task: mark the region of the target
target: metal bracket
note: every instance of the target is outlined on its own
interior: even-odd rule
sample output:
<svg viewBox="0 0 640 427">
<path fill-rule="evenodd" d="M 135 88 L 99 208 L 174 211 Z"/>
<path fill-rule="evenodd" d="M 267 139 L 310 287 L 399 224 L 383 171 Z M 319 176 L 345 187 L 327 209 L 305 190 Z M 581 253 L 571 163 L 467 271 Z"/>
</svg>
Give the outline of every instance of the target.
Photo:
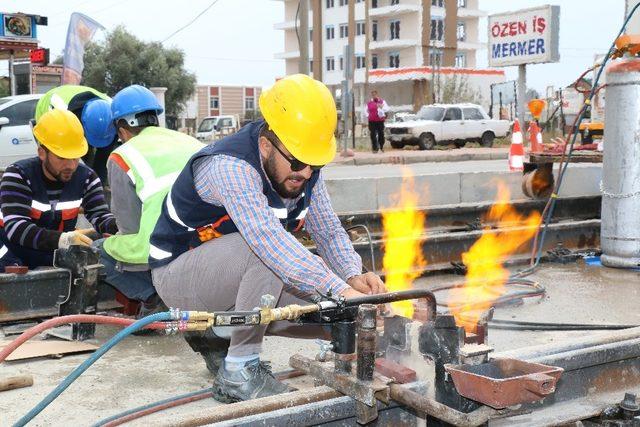
<svg viewBox="0 0 640 427">
<path fill-rule="evenodd" d="M 297 354 L 292 356 L 289 361 L 290 366 L 296 369 L 303 371 L 328 386 L 370 407 L 376 406 L 377 399 L 388 405 L 390 397 L 389 385 L 393 380 L 376 374 L 372 382 L 359 380 L 353 376 L 344 374 L 336 373 L 332 367 L 325 363 L 314 361 L 306 357 Z"/>
</svg>

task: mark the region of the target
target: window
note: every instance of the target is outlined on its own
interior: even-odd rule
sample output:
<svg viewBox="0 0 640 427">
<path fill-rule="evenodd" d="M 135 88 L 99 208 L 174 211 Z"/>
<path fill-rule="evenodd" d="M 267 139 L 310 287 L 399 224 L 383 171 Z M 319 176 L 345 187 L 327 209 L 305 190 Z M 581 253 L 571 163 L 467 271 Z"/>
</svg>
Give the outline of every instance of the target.
<svg viewBox="0 0 640 427">
<path fill-rule="evenodd" d="M 435 50 L 437 51 L 431 51 L 430 53 L 429 64 L 433 66 L 441 66 L 443 62 L 443 52 L 439 50 Z"/>
<path fill-rule="evenodd" d="M 255 100 L 253 96 L 249 97 L 245 97 L 245 111 L 250 111 L 255 109 Z"/>
<path fill-rule="evenodd" d="M 443 121 L 459 120 L 462 120 L 462 114 L 460 108 L 448 108 L 443 119 Z"/>
<path fill-rule="evenodd" d="M 348 36 L 348 24 L 340 24 L 339 26 L 340 38 L 347 38 Z"/>
<path fill-rule="evenodd" d="M 219 97 L 217 96 L 211 96 L 210 99 L 210 109 L 219 109 Z"/>
<path fill-rule="evenodd" d="M 342 70 L 344 69 L 344 59 L 342 55 L 340 56 L 339 57 L 339 69 Z"/>
<path fill-rule="evenodd" d="M 378 22 L 379 21 L 376 20 L 372 21 L 372 39 L 373 41 L 377 41 L 378 29 Z"/>
<path fill-rule="evenodd" d="M 398 20 L 393 20 L 395 21 L 390 21 L 390 38 L 391 40 L 400 38 L 400 21 Z"/>
<path fill-rule="evenodd" d="M 356 22 L 356 36 L 364 35 L 366 30 L 366 25 L 364 21 L 360 21 L 362 22 Z"/>
<path fill-rule="evenodd" d="M 456 33 L 458 42 L 459 41 L 465 41 L 466 39 L 466 28 L 465 23 L 460 23 L 460 21 L 457 25 Z"/>
<path fill-rule="evenodd" d="M 28 125 L 30 120 L 35 116 L 35 110 L 38 99 L 34 99 L 18 103 L 8 107 L 0 112 L 0 117 L 5 117 L 10 120 L 6 127 L 15 126 Z"/>
<path fill-rule="evenodd" d="M 467 6 L 467 0 L 457 0 L 457 7 L 460 8 L 466 8 Z"/>
<path fill-rule="evenodd" d="M 400 57 L 399 53 L 395 52 L 389 54 L 389 67 L 392 68 L 399 68 L 400 66 Z"/>
<path fill-rule="evenodd" d="M 328 9 L 334 7 L 334 0 L 326 0 L 326 8 Z"/>
<path fill-rule="evenodd" d="M 427 106 L 423 106 L 419 111 L 417 115 L 420 119 L 427 120 L 441 121 L 444 113 L 444 108 L 440 107 Z"/>
<path fill-rule="evenodd" d="M 366 60 L 364 55 L 356 55 L 355 60 L 356 58 L 356 69 L 366 68 Z"/>
<path fill-rule="evenodd" d="M 439 41 L 443 41 L 444 37 L 444 20 L 442 19 L 432 19 L 431 22 L 431 36 L 430 40 Z"/>
<path fill-rule="evenodd" d="M 309 69 L 312 74 L 313 72 L 313 60 L 310 60 L 309 63 Z"/>
<path fill-rule="evenodd" d="M 390 3 L 390 5 L 395 5 L 399 4 L 399 0 L 391 0 Z"/>
<path fill-rule="evenodd" d="M 371 0 L 371 8 L 376 8 L 378 7 L 378 3 L 377 0 Z"/>
<path fill-rule="evenodd" d="M 332 26 L 326 26 L 325 31 L 326 29 L 326 39 L 329 40 L 334 39 L 335 37 L 334 27 Z"/>
<path fill-rule="evenodd" d="M 371 68 L 373 69 L 377 69 L 378 67 L 378 56 L 377 54 L 373 54 L 372 56 L 371 54 Z"/>
<path fill-rule="evenodd" d="M 309 29 L 309 40 L 313 40 L 313 30 L 311 29 Z"/>
<path fill-rule="evenodd" d="M 339 6 L 343 6 L 348 5 L 348 0 L 339 0 Z"/>
<path fill-rule="evenodd" d="M 432 6 L 439 7 L 444 7 L 444 0 L 432 0 L 431 2 Z"/>
<path fill-rule="evenodd" d="M 464 119 L 467 120 L 481 120 L 485 119 L 485 118 L 480 111 L 476 108 L 463 108 L 462 110 L 464 115 Z"/>
<path fill-rule="evenodd" d="M 458 68 L 465 68 L 466 66 L 466 55 L 464 54 L 456 54 L 455 58 L 455 62 L 454 66 Z"/>
<path fill-rule="evenodd" d="M 334 57 L 326 57 L 326 70 L 329 71 L 334 71 L 335 67 L 335 62 Z"/>
</svg>

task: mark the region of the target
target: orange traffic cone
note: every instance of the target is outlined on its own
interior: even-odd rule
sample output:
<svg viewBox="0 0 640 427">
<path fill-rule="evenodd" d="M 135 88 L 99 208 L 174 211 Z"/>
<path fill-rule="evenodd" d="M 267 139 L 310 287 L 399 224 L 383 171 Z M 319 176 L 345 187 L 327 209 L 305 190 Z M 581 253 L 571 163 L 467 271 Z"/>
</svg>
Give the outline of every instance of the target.
<svg viewBox="0 0 640 427">
<path fill-rule="evenodd" d="M 519 120 L 515 119 L 512 132 L 512 138 L 508 160 L 509 166 L 510 171 L 523 171 L 524 167 L 524 158 L 523 135 L 520 126 Z"/>
<path fill-rule="evenodd" d="M 528 132 L 530 144 L 530 152 L 539 152 L 543 151 L 542 138 L 541 130 L 536 121 L 532 120 L 529 127 Z"/>
</svg>

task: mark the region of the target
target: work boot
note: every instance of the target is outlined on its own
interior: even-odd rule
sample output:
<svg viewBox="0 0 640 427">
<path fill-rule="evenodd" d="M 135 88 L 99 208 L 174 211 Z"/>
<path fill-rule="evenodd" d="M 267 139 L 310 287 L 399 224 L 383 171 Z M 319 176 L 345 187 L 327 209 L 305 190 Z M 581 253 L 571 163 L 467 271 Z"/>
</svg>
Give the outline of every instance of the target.
<svg viewBox="0 0 640 427">
<path fill-rule="evenodd" d="M 200 353 L 205 361 L 207 368 L 213 375 L 217 374 L 222 363 L 227 354 L 228 349 L 230 344 L 230 340 L 218 337 L 209 327 L 204 333 L 200 332 L 187 332 L 183 335 L 185 339 L 194 352 Z"/>
<path fill-rule="evenodd" d="M 154 294 L 145 301 L 141 302 L 139 311 L 136 317 L 138 319 L 154 314 L 162 312 L 169 311 L 168 307 L 164 303 L 157 293 Z"/>
<path fill-rule="evenodd" d="M 167 311 L 169 311 L 168 307 L 164 303 L 158 294 L 153 294 L 149 299 L 140 303 L 140 307 L 137 315 L 135 316 L 138 320 L 150 315 Z M 162 335 L 164 331 L 158 330 L 144 329 L 140 329 L 132 334 L 138 336 L 151 335 Z"/>
<path fill-rule="evenodd" d="M 297 390 L 277 380 L 274 376 L 268 363 L 257 360 L 246 365 L 242 369 L 235 371 L 230 371 L 225 368 L 225 364 L 223 363 L 213 383 L 213 397 L 218 401 L 222 403 L 231 403 L 265 397 L 289 392 Z"/>
</svg>

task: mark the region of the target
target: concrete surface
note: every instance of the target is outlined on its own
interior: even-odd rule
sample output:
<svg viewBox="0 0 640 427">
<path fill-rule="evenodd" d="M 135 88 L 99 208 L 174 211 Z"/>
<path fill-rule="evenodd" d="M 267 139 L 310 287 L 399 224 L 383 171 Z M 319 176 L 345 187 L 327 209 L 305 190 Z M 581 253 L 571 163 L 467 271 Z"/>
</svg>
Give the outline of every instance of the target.
<svg viewBox="0 0 640 427">
<path fill-rule="evenodd" d="M 132 337 L 110 351 L 75 382 L 30 425 L 48 426 L 89 425 L 103 418 L 136 406 L 209 387 L 212 379 L 199 356 L 192 352 L 181 337 L 155 337 Z M 640 273 L 588 266 L 580 263 L 568 265 L 545 264 L 529 278 L 537 280 L 547 288 L 547 296 L 529 300 L 519 307 L 497 308 L 495 318 L 551 322 L 640 324 L 640 313 L 637 309 L 637 302 L 640 295 Z M 24 374 L 34 374 L 34 387 L 0 392 L 0 426 L 8 426 L 29 410 L 59 383 L 70 371 L 86 359 L 87 354 L 53 359 L 40 359 L 27 362 L 4 363 L 0 365 L 0 377 Z M 606 332 L 522 332 L 491 330 L 488 339 L 497 351 L 553 342 L 572 336 L 598 334 Z M 311 341 L 273 337 L 267 337 L 263 359 L 271 360 L 276 371 L 286 369 L 289 355 L 300 353 L 312 357 L 318 347 Z M 150 416 L 126 425 L 139 426 L 155 425 L 160 422 L 176 421 L 203 408 L 219 404 L 212 399 L 207 399 Z M 437 276 L 419 279 L 415 286 L 422 287 L 461 282 L 462 276 Z M 99 327 L 98 343 L 103 343 L 117 331 L 114 327 Z M 292 380 L 293 385 L 303 388 L 312 386 L 308 378 Z M 437 294 L 442 301 L 447 294 Z"/>
<path fill-rule="evenodd" d="M 340 214 L 355 211 L 376 211 L 391 206 L 401 187 L 403 171 L 407 171 L 414 176 L 415 187 L 419 194 L 419 205 L 423 207 L 463 203 L 486 202 L 493 201 L 496 197 L 498 181 L 504 183 L 510 191 L 512 199 L 522 199 L 522 172 L 509 172 L 507 160 L 477 160 L 471 161 L 421 163 L 406 165 L 385 164 L 379 165 L 328 167 L 322 171 L 329 191 L 334 209 Z M 600 195 L 601 164 L 570 164 L 565 175 L 560 193 L 560 197 Z"/>
<path fill-rule="evenodd" d="M 410 164 L 428 162 L 446 162 L 476 160 L 495 160 L 508 158 L 509 147 L 481 148 L 483 147 L 471 148 L 427 150 L 423 151 L 415 149 L 407 148 L 401 150 L 391 149 L 390 147 L 383 152 L 373 153 L 369 151 L 356 151 L 354 157 L 342 157 L 339 152 L 329 166 L 354 165 L 358 166 L 362 165 L 389 164 Z"/>
</svg>

